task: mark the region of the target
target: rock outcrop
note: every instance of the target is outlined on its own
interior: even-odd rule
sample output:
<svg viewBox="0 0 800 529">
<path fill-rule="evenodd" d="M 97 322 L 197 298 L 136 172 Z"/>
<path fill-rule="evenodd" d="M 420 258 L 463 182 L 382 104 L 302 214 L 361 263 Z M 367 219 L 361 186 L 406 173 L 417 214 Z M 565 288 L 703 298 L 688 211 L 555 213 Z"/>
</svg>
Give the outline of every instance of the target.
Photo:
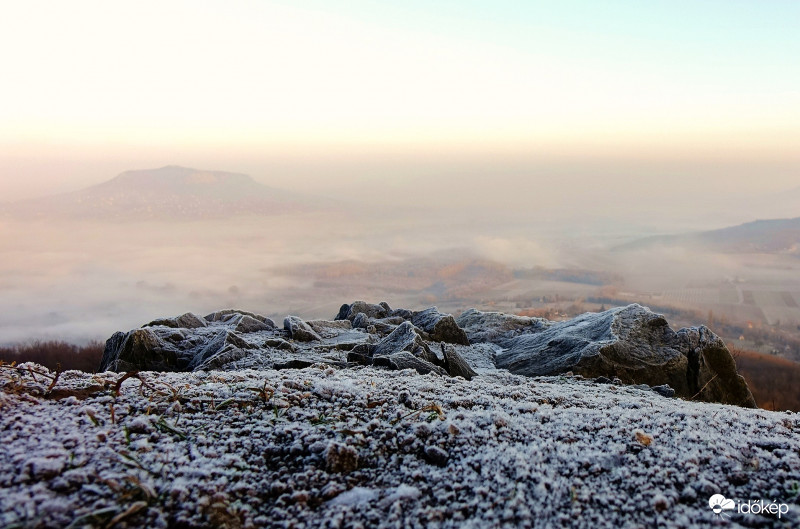
<svg viewBox="0 0 800 529">
<path fill-rule="evenodd" d="M 298 369 L 321 363 L 337 368 L 364 368 L 413 369 L 421 374 L 434 374 L 468 379 L 498 369 L 531 377 L 571 373 L 612 383 L 654 386 L 661 395 L 755 407 L 752 396 L 722 340 L 704 326 L 673 331 L 662 316 L 636 304 L 597 313 L 587 313 L 567 321 L 558 322 L 469 309 L 456 318 L 433 308 L 415 312 L 404 309 L 391 309 L 387 303 L 374 304 L 358 301 L 343 305 L 334 320 L 307 320 L 287 315 L 282 329 L 262 315 L 229 309 L 210 314 L 202 319 L 190 313 L 178 317 L 159 319 L 127 333 L 116 332 L 107 342 L 100 370 L 126 371 L 137 370 L 173 371 L 254 369 Z"/>
<path fill-rule="evenodd" d="M 599 313 L 587 313 L 570 320 L 554 323 L 540 332 L 526 333 L 498 340 L 505 349 L 496 356 L 496 366 L 527 377 L 571 372 L 590 378 L 603 376 L 610 378 L 615 377 L 628 384 L 670 385 L 679 397 L 755 407 L 755 402 L 743 378 L 736 373 L 735 363 L 721 339 L 705 327 L 683 329 L 677 333 L 670 328 L 664 317 L 636 304 Z"/>
</svg>

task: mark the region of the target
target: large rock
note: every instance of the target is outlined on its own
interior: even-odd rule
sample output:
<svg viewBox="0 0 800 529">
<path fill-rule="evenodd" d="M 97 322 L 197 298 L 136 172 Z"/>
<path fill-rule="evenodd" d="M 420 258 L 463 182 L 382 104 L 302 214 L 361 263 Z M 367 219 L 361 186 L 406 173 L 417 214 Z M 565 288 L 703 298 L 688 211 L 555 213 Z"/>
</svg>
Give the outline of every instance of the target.
<svg viewBox="0 0 800 529">
<path fill-rule="evenodd" d="M 188 370 L 201 370 L 201 366 L 204 364 L 214 365 L 216 369 L 221 365 L 218 361 L 215 365 L 208 361 L 221 353 L 232 348 L 243 350 L 252 349 L 256 347 L 252 345 L 236 334 L 227 330 L 222 330 L 200 350 L 194 353 L 190 362 L 187 366 Z M 239 354 L 237 359 L 243 357 L 245 354 Z"/>
<path fill-rule="evenodd" d="M 388 356 L 376 361 L 376 365 L 385 365 L 391 369 L 395 370 L 410 369 L 416 370 L 419 374 L 424 375 L 433 372 L 441 376 L 447 376 L 446 371 L 442 368 L 414 355 L 407 351 L 402 351 Z"/>
<path fill-rule="evenodd" d="M 349 319 L 351 323 L 358 313 L 364 313 L 366 317 L 374 319 L 384 318 L 390 315 L 391 309 L 385 301 L 378 304 L 371 304 L 364 301 L 356 301 L 349 305 L 343 304 L 334 320 L 338 320 Z"/>
<path fill-rule="evenodd" d="M 251 332 L 258 332 L 253 327 L 257 326 L 271 336 L 279 332 L 262 321 L 239 314 L 225 322 L 210 322 L 206 325 L 191 328 L 175 328 L 160 324 L 148 326 L 125 333 L 117 332 L 107 341 L 99 369 L 101 371 L 110 370 L 120 372 L 135 370 L 148 371 L 189 371 L 197 369 L 215 369 L 247 355 L 259 346 L 247 342 L 235 329 L 245 329 Z M 210 361 L 222 352 L 226 352 L 227 362 L 222 357 Z M 167 319 L 171 321 L 180 321 L 181 317 Z"/>
<path fill-rule="evenodd" d="M 467 380 L 471 380 L 477 374 L 472 368 L 458 352 L 453 345 L 445 347 L 443 345 L 442 349 L 444 360 L 444 366 L 449 375 L 453 377 L 460 376 Z"/>
<path fill-rule="evenodd" d="M 689 328 L 685 328 L 678 331 L 677 336 L 682 351 L 686 354 L 688 362 L 687 375 L 687 382 L 689 393 L 709 402 L 720 402 L 756 408 L 756 403 L 743 377 L 738 374 L 734 359 L 721 338 L 704 326 Z"/>
<path fill-rule="evenodd" d="M 270 330 L 275 328 L 274 322 L 268 319 L 260 320 L 248 315 L 242 315 L 235 327 L 235 332 L 242 333 L 250 333 Z"/>
<path fill-rule="evenodd" d="M 209 357 L 195 368 L 194 371 L 201 371 L 220 370 L 248 356 L 249 352 L 246 350 L 229 344 Z"/>
<path fill-rule="evenodd" d="M 251 312 L 235 309 L 226 309 L 217 311 L 205 316 L 205 321 L 211 322 L 238 323 L 244 316 L 248 316 L 261 322 L 266 324 L 271 327 L 275 327 L 275 323 L 269 318 Z"/>
<path fill-rule="evenodd" d="M 466 333 L 457 324 L 452 315 L 441 313 L 435 306 L 428 309 L 414 313 L 411 319 L 412 323 L 423 330 L 429 335 L 431 340 L 463 345 L 469 345 L 469 341 Z"/>
<path fill-rule="evenodd" d="M 524 333 L 540 332 L 553 323 L 545 319 L 525 317 L 497 312 L 483 312 L 472 308 L 463 312 L 455 319 L 456 323 L 465 333 L 471 343 L 503 343 L 508 339 Z"/>
<path fill-rule="evenodd" d="M 194 329 L 208 326 L 207 322 L 201 318 L 192 313 L 189 312 L 177 317 L 156 319 L 142 326 L 145 327 L 164 326 L 172 328 Z"/>
<path fill-rule="evenodd" d="M 178 350 L 160 337 L 151 328 L 144 328 L 131 331 L 127 333 L 117 332 L 106 341 L 104 352 L 98 372 L 111 371 L 123 372 L 137 370 L 174 371 L 183 370 L 188 364 L 188 358 L 179 366 L 179 359 Z"/>
<path fill-rule="evenodd" d="M 321 341 L 322 339 L 319 334 L 315 332 L 313 328 L 300 318 L 296 316 L 287 316 L 284 320 L 284 329 L 289 333 L 289 337 L 296 341 L 304 342 L 317 341 Z"/>
<path fill-rule="evenodd" d="M 439 360 L 422 338 L 416 331 L 413 325 L 409 322 L 404 322 L 398 326 L 387 336 L 377 344 L 373 350 L 373 357 L 388 356 L 401 352 L 406 351 L 420 357 L 425 360 L 434 364 L 438 364 Z"/>
<path fill-rule="evenodd" d="M 552 375 L 570 371 L 588 378 L 604 376 L 609 378 L 618 377 L 623 383 L 657 385 L 667 384 L 674 388 L 678 397 L 754 407 L 755 402 L 743 378 L 737 374 L 733 360 L 721 339 L 706 328 L 684 329 L 677 333 L 671 329 L 663 316 L 636 304 L 599 313 L 587 313 L 568 321 L 553 323 L 540 332 L 523 334 L 507 339 L 505 343 L 507 349 L 497 354 L 496 365 L 517 374 L 528 376 Z"/>
</svg>

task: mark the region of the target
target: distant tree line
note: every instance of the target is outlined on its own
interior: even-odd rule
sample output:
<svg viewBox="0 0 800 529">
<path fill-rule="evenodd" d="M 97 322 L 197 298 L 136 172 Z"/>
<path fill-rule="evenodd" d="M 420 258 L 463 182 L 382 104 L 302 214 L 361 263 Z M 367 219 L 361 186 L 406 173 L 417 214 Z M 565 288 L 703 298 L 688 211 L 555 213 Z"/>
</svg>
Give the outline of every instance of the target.
<svg viewBox="0 0 800 529">
<path fill-rule="evenodd" d="M 9 363 L 36 362 L 54 371 L 60 363 L 61 370 L 79 370 L 87 372 L 95 372 L 99 365 L 104 349 L 104 343 L 99 341 L 93 341 L 84 346 L 80 346 L 62 341 L 37 341 L 6 347 L 0 347 L 0 360 Z"/>
</svg>

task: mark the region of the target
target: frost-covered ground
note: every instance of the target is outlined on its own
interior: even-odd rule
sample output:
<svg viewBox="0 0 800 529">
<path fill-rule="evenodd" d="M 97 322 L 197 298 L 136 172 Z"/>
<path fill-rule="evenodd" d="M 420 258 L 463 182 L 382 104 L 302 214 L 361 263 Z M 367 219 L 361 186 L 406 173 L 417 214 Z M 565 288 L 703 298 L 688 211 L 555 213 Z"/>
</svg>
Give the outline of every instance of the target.
<svg viewBox="0 0 800 529">
<path fill-rule="evenodd" d="M 487 371 L 471 381 L 368 367 L 342 370 L 320 365 L 300 370 L 173 373 L 143 373 L 114 387 L 121 374 L 63 373 L 47 397 L 48 379 L 5 368 L 0 372 L 0 506 L 1 527 L 619 527 L 799 527 L 800 521 L 800 415 L 667 399 L 650 390 L 603 384 L 571 377 L 528 378 Z M 788 506 L 782 517 L 726 511 L 728 518 L 714 514 L 708 500 L 716 493 L 740 503 L 758 499 Z"/>
</svg>

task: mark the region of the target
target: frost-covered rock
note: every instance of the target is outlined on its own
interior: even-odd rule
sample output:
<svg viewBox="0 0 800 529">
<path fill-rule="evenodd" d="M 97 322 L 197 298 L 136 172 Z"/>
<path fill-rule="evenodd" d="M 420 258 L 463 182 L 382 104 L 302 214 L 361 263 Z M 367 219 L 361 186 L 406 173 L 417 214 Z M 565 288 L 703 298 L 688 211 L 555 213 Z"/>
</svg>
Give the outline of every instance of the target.
<svg viewBox="0 0 800 529">
<path fill-rule="evenodd" d="M 205 316 L 205 320 L 209 322 L 215 322 L 238 323 L 244 316 L 248 316 L 252 318 L 267 324 L 271 327 L 275 327 L 275 323 L 270 319 L 261 315 L 246 311 L 235 309 L 226 309 L 217 311 Z"/>
<path fill-rule="evenodd" d="M 498 370 L 467 380 L 368 367 L 339 368 L 318 362 L 303 370 L 239 369 L 209 373 L 139 373 L 137 377 L 65 371 L 55 386 L 67 399 L 44 396 L 50 382 L 43 367 L 26 363 L 20 371 L 0 370 L 0 527 L 243 527 L 323 529 L 333 527 L 562 527 L 612 529 L 627 527 L 740 528 L 799 527 L 800 415 L 661 397 L 648 387 L 601 384 L 575 376 L 525 377 Z M 717 493 L 744 505 L 758 500 L 781 509 L 780 514 L 729 511 L 723 520 L 708 505 Z M 214 332 L 231 327 L 214 323 Z M 312 341 L 298 348 L 320 347 Z M 120 391 L 107 391 L 118 382 Z"/>
<path fill-rule="evenodd" d="M 295 316 L 287 316 L 284 320 L 284 328 L 288 333 L 290 338 L 296 341 L 306 342 L 315 341 L 320 341 L 322 338 L 314 330 L 314 329 L 301 319 Z"/>
<path fill-rule="evenodd" d="M 469 345 L 469 340 L 464 330 L 459 327 L 451 314 L 441 313 L 435 306 L 431 308 L 414 313 L 411 319 L 412 323 L 423 330 L 429 335 L 431 340 L 464 345 Z"/>
<path fill-rule="evenodd" d="M 364 301 L 356 301 L 351 304 L 343 304 L 334 320 L 340 320 L 347 319 L 351 321 L 360 313 L 363 313 L 367 318 L 378 319 L 390 316 L 391 310 L 388 304 L 384 302 L 380 304 L 371 304 Z"/>
<path fill-rule="evenodd" d="M 465 311 L 455 320 L 457 325 L 465 331 L 470 343 L 499 343 L 509 338 L 523 333 L 538 332 L 545 329 L 552 323 L 545 319 L 520 316 L 496 312 L 483 312 L 473 308 Z"/>
<path fill-rule="evenodd" d="M 390 356 L 405 351 L 411 353 L 425 361 L 435 365 L 443 364 L 419 334 L 413 325 L 409 322 L 404 322 L 398 326 L 387 336 L 376 345 L 372 352 L 373 356 L 377 357 L 384 356 Z"/>
<path fill-rule="evenodd" d="M 444 376 L 448 374 L 444 369 L 434 364 L 416 356 L 407 351 L 402 351 L 386 356 L 378 357 L 374 359 L 374 365 L 388 367 L 394 370 L 413 369 L 423 376 L 431 372 Z"/>
<path fill-rule="evenodd" d="M 756 405 L 722 340 L 704 327 L 672 331 L 663 317 L 637 305 L 581 315 L 571 320 L 560 322 L 469 309 L 456 318 L 432 308 L 414 312 L 404 309 L 391 309 L 387 303 L 374 304 L 358 301 L 342 306 L 336 320 L 303 320 L 293 315 L 285 318 L 283 328 L 276 328 L 272 320 L 250 312 L 230 309 L 210 313 L 203 321 L 189 313 L 179 317 L 154 321 L 148 326 L 125 333 L 115 333 L 107 342 L 100 370 L 202 371 L 253 368 L 301 369 L 318 364 L 341 367 L 375 366 L 393 369 L 413 369 L 422 375 L 430 372 L 469 379 L 501 369 L 528 376 L 541 376 L 570 372 L 601 381 L 658 387 L 657 392 L 663 395 L 748 406 Z"/>
<path fill-rule="evenodd" d="M 242 315 L 241 319 L 238 322 L 234 330 L 239 333 L 250 333 L 273 329 L 275 328 L 274 322 L 268 319 L 260 320 L 248 315 Z"/>
<path fill-rule="evenodd" d="M 189 364 L 190 358 L 179 356 L 180 350 L 162 338 L 154 329 L 147 328 L 133 330 L 127 333 L 117 332 L 107 340 L 100 366 L 98 371 L 127 371 L 144 369 L 162 371 L 176 371 Z"/>
<path fill-rule="evenodd" d="M 227 330 L 221 330 L 210 340 L 205 345 L 202 349 L 194 354 L 186 369 L 193 370 L 207 362 L 217 355 L 232 349 L 250 349 L 254 347 L 234 332 Z M 243 355 L 239 354 L 240 359 Z"/>
<path fill-rule="evenodd" d="M 590 378 L 601 377 L 617 377 L 625 384 L 669 385 L 681 397 L 753 407 L 755 402 L 743 378 L 736 373 L 735 363 L 721 339 L 704 327 L 673 331 L 663 316 L 637 304 L 597 313 L 587 313 L 566 321 L 553 323 L 540 332 L 526 333 L 504 340 L 507 349 L 496 355 L 496 365 L 517 374 L 528 376 L 540 376 L 571 372 Z"/>
<path fill-rule="evenodd" d="M 163 326 L 174 328 L 194 329 L 207 326 L 206 321 L 192 313 L 186 313 L 180 316 L 172 318 L 163 318 L 154 320 L 147 324 L 143 325 L 143 327 Z"/>
<path fill-rule="evenodd" d="M 450 375 L 454 377 L 459 376 L 467 380 L 471 380 L 477 374 L 459 353 L 454 346 L 442 346 L 445 368 Z"/>
</svg>

